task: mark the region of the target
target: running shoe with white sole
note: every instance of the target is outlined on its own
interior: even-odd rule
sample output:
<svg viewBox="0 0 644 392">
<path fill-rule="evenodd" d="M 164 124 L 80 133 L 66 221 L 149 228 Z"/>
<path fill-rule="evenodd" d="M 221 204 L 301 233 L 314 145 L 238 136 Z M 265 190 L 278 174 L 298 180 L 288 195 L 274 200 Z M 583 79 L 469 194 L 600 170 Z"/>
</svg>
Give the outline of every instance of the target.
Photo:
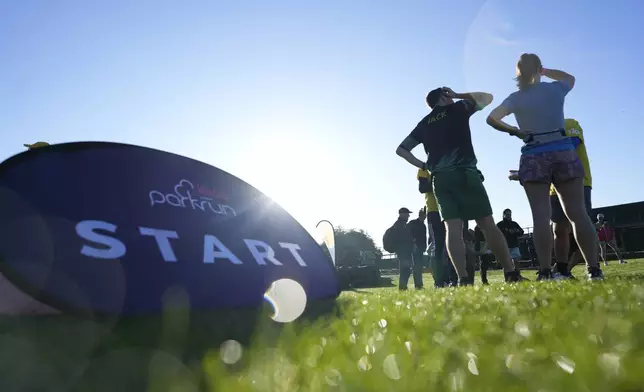
<svg viewBox="0 0 644 392">
<path fill-rule="evenodd" d="M 553 280 L 577 280 L 570 272 L 566 273 L 556 272 L 552 272 L 552 276 Z"/>
<path fill-rule="evenodd" d="M 522 276 L 519 270 L 513 270 L 515 271 L 505 272 L 504 274 L 505 282 L 508 283 L 521 282 L 525 281 L 529 281 L 530 280 Z"/>
<path fill-rule="evenodd" d="M 589 280 L 593 281 L 598 280 L 603 280 L 604 278 L 603 273 L 599 267 L 594 267 L 596 268 L 588 268 L 587 276 Z"/>
</svg>

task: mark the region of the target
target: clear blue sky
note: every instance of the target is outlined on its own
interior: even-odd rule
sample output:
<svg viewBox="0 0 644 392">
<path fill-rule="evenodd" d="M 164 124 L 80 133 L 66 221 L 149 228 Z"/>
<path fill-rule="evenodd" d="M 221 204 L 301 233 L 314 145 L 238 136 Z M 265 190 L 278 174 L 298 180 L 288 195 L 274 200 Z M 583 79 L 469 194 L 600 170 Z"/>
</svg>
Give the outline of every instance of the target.
<svg viewBox="0 0 644 392">
<path fill-rule="evenodd" d="M 309 229 L 321 218 L 349 227 L 366 228 L 379 243 L 383 232 L 394 220 L 401 205 L 416 210 L 424 204 L 415 180 L 416 170 L 394 154 L 395 147 L 427 112 L 423 99 L 428 90 L 445 84 L 458 92 L 485 91 L 493 93 L 497 104 L 513 90 L 514 63 L 522 51 L 538 53 L 546 67 L 563 69 L 577 76 L 576 87 L 567 99 L 566 115 L 578 119 L 585 131 L 594 180 L 594 205 L 601 206 L 641 200 L 644 192 L 642 166 L 644 79 L 642 49 L 644 1 L 620 0 L 608 3 L 583 0 L 547 0 L 533 2 L 503 0 L 419 1 L 338 0 L 318 1 L 218 1 L 32 0 L 0 2 L 0 128 L 3 134 L 0 155 L 3 159 L 21 151 L 23 143 L 41 140 L 53 142 L 93 140 L 126 142 L 174 152 L 215 165 L 253 184 L 280 203 Z M 528 205 L 520 185 L 507 181 L 507 171 L 518 166 L 520 141 L 493 130 L 484 123 L 489 109 L 471 118 L 473 140 L 497 219 L 505 207 L 512 209 L 519 224 L 532 225 Z"/>
</svg>

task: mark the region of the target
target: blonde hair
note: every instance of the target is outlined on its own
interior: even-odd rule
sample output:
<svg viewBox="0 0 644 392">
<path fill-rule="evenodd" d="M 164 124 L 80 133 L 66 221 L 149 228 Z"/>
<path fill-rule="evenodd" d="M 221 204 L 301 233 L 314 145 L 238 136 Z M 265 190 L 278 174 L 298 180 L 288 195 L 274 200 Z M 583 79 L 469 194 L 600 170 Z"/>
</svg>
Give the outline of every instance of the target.
<svg viewBox="0 0 644 392">
<path fill-rule="evenodd" d="M 522 53 L 516 66 L 516 80 L 518 89 L 523 90 L 533 85 L 542 71 L 542 64 L 540 58 L 536 54 L 528 53 Z"/>
</svg>

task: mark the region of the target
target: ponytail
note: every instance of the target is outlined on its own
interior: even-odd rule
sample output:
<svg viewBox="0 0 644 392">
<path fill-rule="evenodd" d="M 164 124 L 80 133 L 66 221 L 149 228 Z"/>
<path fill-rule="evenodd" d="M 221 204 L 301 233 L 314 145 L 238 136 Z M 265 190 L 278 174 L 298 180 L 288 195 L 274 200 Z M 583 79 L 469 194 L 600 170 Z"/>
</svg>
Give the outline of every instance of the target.
<svg viewBox="0 0 644 392">
<path fill-rule="evenodd" d="M 517 88 L 520 90 L 524 90 L 531 86 L 533 84 L 534 84 L 535 79 L 535 75 L 521 72 L 518 72 L 518 74 L 516 78 L 515 77 Z"/>
<path fill-rule="evenodd" d="M 542 68 L 541 60 L 539 58 L 536 54 L 525 53 L 521 55 L 516 67 L 516 76 L 515 80 L 517 83 L 518 90 L 525 90 L 534 84 L 541 72 Z"/>
</svg>

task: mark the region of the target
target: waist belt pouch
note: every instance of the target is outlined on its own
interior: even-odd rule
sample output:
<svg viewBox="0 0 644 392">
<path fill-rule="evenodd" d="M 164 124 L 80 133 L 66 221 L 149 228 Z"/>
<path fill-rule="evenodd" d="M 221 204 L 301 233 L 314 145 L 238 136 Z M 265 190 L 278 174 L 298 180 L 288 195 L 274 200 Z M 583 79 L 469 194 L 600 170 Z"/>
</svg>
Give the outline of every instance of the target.
<svg viewBox="0 0 644 392">
<path fill-rule="evenodd" d="M 566 139 L 565 129 L 558 129 L 558 130 L 539 132 L 532 132 L 524 139 L 525 147 L 534 147 L 539 145 L 558 141 L 562 141 Z"/>
</svg>

